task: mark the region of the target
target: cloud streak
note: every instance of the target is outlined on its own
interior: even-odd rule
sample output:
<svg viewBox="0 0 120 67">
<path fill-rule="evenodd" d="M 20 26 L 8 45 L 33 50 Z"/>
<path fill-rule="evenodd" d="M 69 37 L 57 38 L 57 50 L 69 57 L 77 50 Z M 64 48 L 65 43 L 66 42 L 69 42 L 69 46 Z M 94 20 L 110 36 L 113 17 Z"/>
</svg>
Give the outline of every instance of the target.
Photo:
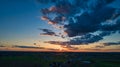
<svg viewBox="0 0 120 67">
<path fill-rule="evenodd" d="M 44 35 L 53 36 L 58 36 L 55 34 L 56 33 L 51 30 L 47 29 L 39 29 L 41 30 L 45 33 L 40 33 L 40 35 Z"/>
<path fill-rule="evenodd" d="M 20 48 L 29 48 L 40 49 L 46 49 L 44 47 L 40 47 L 30 46 L 23 46 L 15 45 L 11 47 Z"/>
<path fill-rule="evenodd" d="M 1 45 L 0 46 L 1 47 L 5 47 L 7 46 Z"/>
<path fill-rule="evenodd" d="M 103 43 L 104 46 L 108 46 L 115 45 L 120 45 L 120 41 L 118 42 L 111 42 Z"/>
</svg>

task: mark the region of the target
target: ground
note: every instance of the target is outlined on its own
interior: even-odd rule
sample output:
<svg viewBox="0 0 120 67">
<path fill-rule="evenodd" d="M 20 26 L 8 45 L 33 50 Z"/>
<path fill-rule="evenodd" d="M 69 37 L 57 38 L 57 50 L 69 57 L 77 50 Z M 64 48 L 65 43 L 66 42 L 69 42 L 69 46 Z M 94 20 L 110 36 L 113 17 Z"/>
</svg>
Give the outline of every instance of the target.
<svg viewBox="0 0 120 67">
<path fill-rule="evenodd" d="M 115 53 L 114 51 L 114 53 L 110 52 L 108 53 L 104 52 L 98 53 L 100 52 L 96 53 L 98 52 L 73 52 L 75 53 L 69 52 L 11 52 L 1 51 L 0 54 L 0 67 L 120 67 L 120 52 Z"/>
</svg>

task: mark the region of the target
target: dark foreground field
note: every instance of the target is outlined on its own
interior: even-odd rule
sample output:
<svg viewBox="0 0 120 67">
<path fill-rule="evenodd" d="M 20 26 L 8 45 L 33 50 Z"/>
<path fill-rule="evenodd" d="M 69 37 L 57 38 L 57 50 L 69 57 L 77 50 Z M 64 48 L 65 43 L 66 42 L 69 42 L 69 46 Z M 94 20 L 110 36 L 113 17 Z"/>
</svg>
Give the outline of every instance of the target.
<svg viewBox="0 0 120 67">
<path fill-rule="evenodd" d="M 120 67 L 120 52 L 114 53 L 116 52 L 112 53 L 108 52 L 110 53 L 99 53 L 93 52 L 95 53 L 89 52 L 78 52 L 74 53 L 70 52 L 72 53 L 68 52 L 63 53 L 51 52 L 11 52 L 1 51 L 0 54 L 0 67 Z"/>
</svg>

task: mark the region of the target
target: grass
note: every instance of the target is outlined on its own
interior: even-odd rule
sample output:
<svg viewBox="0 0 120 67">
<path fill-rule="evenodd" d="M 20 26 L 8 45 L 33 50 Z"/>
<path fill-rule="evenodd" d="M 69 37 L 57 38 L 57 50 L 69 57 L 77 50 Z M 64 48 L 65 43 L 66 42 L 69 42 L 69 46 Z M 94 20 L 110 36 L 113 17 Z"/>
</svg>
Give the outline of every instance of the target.
<svg viewBox="0 0 120 67">
<path fill-rule="evenodd" d="M 0 56 L 0 65 L 1 65 L 0 67 L 50 67 L 49 65 L 53 63 L 54 62 L 58 62 L 62 64 L 69 60 L 71 60 L 71 59 L 75 61 L 73 63 L 72 61 L 71 67 L 86 67 L 84 66 L 89 67 L 120 67 L 120 54 L 113 54 L 109 55 L 107 54 L 103 54 L 103 56 L 98 54 L 95 54 L 91 55 L 86 53 L 86 55 L 83 53 L 84 54 L 80 53 L 82 54 L 76 53 L 60 53 L 62 54 L 52 53 L 53 54 L 49 53 L 30 53 L 19 55 L 15 55 L 15 56 L 11 54 L 9 54 L 5 56 L 3 55 L 4 56 Z M 93 62 L 87 66 L 84 64 L 80 62 L 85 60 Z M 79 57 L 83 59 L 80 60 L 78 59 Z"/>
</svg>

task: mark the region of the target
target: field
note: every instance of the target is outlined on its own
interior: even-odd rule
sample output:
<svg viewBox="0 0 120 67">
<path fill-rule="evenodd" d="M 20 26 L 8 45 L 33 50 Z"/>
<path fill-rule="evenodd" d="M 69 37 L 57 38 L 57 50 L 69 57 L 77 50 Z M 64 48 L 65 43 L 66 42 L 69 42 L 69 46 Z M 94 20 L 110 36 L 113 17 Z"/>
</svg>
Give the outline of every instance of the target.
<svg viewBox="0 0 120 67">
<path fill-rule="evenodd" d="M 0 67 L 120 67 L 120 52 L 113 52 L 115 53 L 111 52 L 16 52 L 10 51 L 12 52 L 8 51 L 1 51 L 0 54 Z"/>
</svg>

